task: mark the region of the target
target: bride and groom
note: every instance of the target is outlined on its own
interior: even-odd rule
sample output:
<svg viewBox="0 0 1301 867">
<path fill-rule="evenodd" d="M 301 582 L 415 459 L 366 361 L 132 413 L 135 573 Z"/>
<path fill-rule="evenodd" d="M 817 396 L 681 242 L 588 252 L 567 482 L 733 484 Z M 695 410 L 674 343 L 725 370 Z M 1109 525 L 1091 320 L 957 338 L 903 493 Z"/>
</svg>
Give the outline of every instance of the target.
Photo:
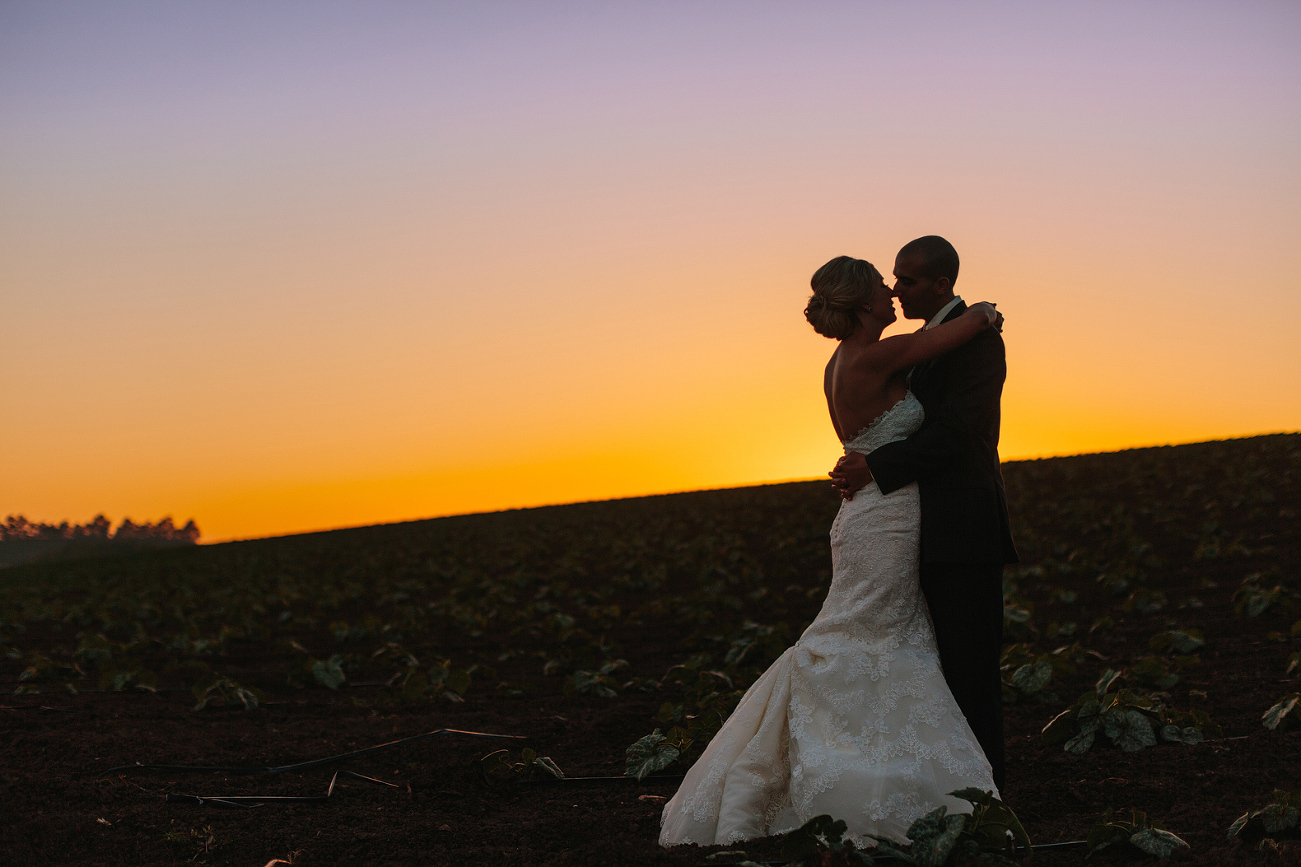
<svg viewBox="0 0 1301 867">
<path fill-rule="evenodd" d="M 816 331 L 839 342 L 823 376 L 833 426 L 846 451 L 830 475 L 844 500 L 830 530 L 833 578 L 822 610 L 801 636 L 749 689 L 663 810 L 660 844 L 722 844 L 791 831 L 821 813 L 847 821 L 850 837 L 864 844 L 869 834 L 903 841 L 911 822 L 940 805 L 963 811 L 966 803 L 947 794 L 967 786 L 996 791 L 1002 785 L 1004 765 L 999 660 L 1002 632 L 1002 564 L 1015 562 L 997 450 L 1001 393 L 1006 370 L 1000 315 L 986 302 L 967 307 L 952 291 L 958 270 L 958 254 L 944 238 L 926 235 L 902 247 L 895 261 L 893 291 L 869 262 L 841 256 L 816 271 L 805 315 Z M 907 318 L 926 321 L 920 332 L 881 339 L 881 332 L 896 320 L 895 297 Z"/>
</svg>

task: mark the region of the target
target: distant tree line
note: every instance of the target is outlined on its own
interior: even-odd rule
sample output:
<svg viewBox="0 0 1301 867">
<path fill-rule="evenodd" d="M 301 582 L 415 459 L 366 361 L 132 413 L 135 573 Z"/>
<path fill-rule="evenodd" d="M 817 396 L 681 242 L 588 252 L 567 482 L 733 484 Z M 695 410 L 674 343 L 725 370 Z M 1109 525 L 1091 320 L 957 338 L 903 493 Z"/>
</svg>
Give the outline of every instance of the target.
<svg viewBox="0 0 1301 867">
<path fill-rule="evenodd" d="M 9 515 L 0 527 L 0 541 L 21 540 L 128 540 L 140 542 L 152 541 L 185 544 L 196 544 L 200 536 L 200 531 L 194 521 L 190 520 L 182 527 L 176 527 L 170 515 L 154 523 L 136 523 L 126 517 L 114 532 L 111 528 L 111 523 L 102 513 L 85 524 L 69 524 L 66 520 L 57 525 L 31 522 L 21 515 Z"/>
<path fill-rule="evenodd" d="M 66 521 L 56 524 L 32 522 L 21 515 L 9 515 L 0 526 L 0 568 L 38 561 L 48 561 L 117 554 L 147 548 L 196 545 L 201 531 L 192 519 L 178 529 L 169 515 L 155 523 L 137 523 L 126 517 L 114 531 L 109 520 L 101 514 L 85 524 L 71 524 Z"/>
</svg>

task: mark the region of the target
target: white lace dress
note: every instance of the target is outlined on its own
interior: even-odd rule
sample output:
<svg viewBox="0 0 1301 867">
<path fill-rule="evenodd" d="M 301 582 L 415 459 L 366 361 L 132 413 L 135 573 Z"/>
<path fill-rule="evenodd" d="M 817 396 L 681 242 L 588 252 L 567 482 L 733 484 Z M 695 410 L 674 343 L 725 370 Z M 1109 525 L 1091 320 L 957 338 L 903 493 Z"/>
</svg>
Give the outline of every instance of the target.
<svg viewBox="0 0 1301 867">
<path fill-rule="evenodd" d="M 994 791 L 991 768 L 943 678 L 929 613 L 919 585 L 919 495 L 915 482 L 884 497 L 873 483 L 843 504 L 830 530 L 833 576 L 828 595 L 816 619 L 751 687 L 663 810 L 660 845 L 722 844 L 790 831 L 822 813 L 847 821 L 849 835 L 861 844 L 868 833 L 905 841 L 905 831 L 915 819 L 941 805 L 966 813 L 970 805 L 946 793 L 969 786 Z M 924 416 L 920 402 L 911 393 L 845 444 L 845 450 L 866 453 L 885 443 L 903 439 L 920 426 Z"/>
</svg>

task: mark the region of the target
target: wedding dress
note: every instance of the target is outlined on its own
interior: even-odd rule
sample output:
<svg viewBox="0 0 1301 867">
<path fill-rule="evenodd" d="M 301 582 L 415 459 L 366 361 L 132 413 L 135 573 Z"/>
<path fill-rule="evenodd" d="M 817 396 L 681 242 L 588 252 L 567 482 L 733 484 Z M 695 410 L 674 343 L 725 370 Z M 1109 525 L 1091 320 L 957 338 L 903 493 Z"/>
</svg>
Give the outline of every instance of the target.
<svg viewBox="0 0 1301 867">
<path fill-rule="evenodd" d="M 847 822 L 849 836 L 862 845 L 870 833 L 904 842 L 911 822 L 939 806 L 966 813 L 970 804 L 947 794 L 968 786 L 996 792 L 991 768 L 943 678 L 931 620 L 919 583 L 919 494 L 915 482 L 885 496 L 872 483 L 843 504 L 830 530 L 833 570 L 830 590 L 818 616 L 795 643 L 752 685 L 663 810 L 659 844 L 723 844 L 790 831 L 822 813 Z M 843 445 L 847 451 L 867 453 L 883 444 L 905 438 L 923 423 L 923 405 L 910 393 Z"/>
</svg>

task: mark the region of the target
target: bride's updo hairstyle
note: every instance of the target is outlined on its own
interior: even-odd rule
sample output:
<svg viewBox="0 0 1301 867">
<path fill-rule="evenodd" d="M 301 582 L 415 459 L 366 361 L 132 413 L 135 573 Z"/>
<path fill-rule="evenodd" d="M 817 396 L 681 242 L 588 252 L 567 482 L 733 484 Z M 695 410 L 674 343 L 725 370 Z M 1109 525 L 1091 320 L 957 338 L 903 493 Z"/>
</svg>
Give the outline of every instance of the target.
<svg viewBox="0 0 1301 867">
<path fill-rule="evenodd" d="M 803 313 L 816 332 L 826 337 L 840 340 L 849 336 L 859 326 L 856 309 L 870 304 L 879 274 L 868 261 L 840 255 L 819 268 L 811 279 L 812 295 Z"/>
</svg>

